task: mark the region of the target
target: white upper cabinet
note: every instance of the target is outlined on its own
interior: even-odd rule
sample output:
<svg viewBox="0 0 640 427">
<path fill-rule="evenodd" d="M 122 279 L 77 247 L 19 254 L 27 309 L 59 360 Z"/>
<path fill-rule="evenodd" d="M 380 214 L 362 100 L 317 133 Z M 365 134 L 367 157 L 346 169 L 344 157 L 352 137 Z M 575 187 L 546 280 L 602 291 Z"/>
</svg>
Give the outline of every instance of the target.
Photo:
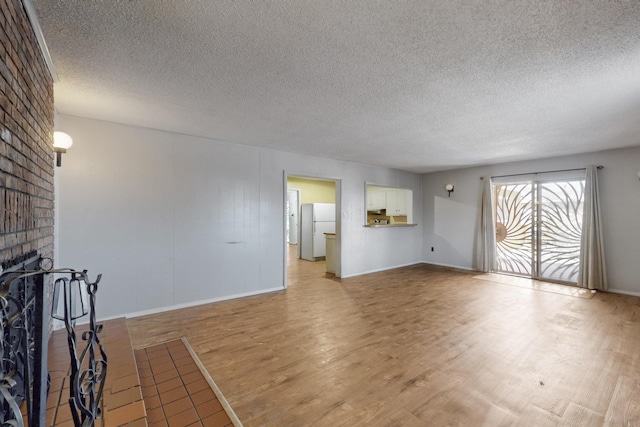
<svg viewBox="0 0 640 427">
<path fill-rule="evenodd" d="M 408 214 L 410 204 L 408 199 L 411 191 L 399 189 L 401 190 L 394 190 L 386 192 L 386 211 L 387 215 L 392 216 L 407 216 Z"/>
<path fill-rule="evenodd" d="M 377 191 L 373 192 L 367 192 L 367 211 L 375 211 L 379 210 L 386 209 L 387 199 L 387 193 L 383 191 Z"/>
</svg>

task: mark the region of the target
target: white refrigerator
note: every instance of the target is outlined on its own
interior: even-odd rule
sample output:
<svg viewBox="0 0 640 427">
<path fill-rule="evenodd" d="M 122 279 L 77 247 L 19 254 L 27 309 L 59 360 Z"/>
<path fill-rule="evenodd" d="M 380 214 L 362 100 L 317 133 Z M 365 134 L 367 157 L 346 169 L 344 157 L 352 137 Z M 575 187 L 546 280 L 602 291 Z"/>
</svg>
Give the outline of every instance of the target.
<svg viewBox="0 0 640 427">
<path fill-rule="evenodd" d="M 300 258 L 312 261 L 326 257 L 326 245 L 324 233 L 335 233 L 335 204 L 326 203 L 301 204 L 300 225 Z"/>
</svg>

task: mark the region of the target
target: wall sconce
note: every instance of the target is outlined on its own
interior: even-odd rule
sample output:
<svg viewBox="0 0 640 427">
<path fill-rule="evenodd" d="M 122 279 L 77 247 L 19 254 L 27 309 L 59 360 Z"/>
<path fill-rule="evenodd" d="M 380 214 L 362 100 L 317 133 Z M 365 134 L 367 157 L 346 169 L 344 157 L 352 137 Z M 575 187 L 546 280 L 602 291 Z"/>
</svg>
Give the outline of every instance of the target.
<svg viewBox="0 0 640 427">
<path fill-rule="evenodd" d="M 449 198 L 454 190 L 454 185 L 452 184 L 447 184 L 445 187 L 445 188 L 448 193 Z"/>
<path fill-rule="evenodd" d="M 73 142 L 72 138 L 66 133 L 59 131 L 54 131 L 54 141 L 53 143 L 54 151 L 56 154 L 56 166 L 59 167 L 61 166 L 61 158 L 63 153 L 66 153 L 66 150 L 72 146 Z"/>
</svg>

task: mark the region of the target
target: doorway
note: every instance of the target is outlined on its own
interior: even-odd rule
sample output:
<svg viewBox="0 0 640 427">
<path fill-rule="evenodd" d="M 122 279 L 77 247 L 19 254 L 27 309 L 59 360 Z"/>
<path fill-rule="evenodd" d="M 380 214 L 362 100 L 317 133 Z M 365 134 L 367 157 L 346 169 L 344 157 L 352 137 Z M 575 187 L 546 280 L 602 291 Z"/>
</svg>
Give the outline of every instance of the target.
<svg viewBox="0 0 640 427">
<path fill-rule="evenodd" d="M 337 179 L 299 175 L 290 175 L 285 172 L 284 210 L 285 214 L 284 253 L 284 266 L 285 288 L 290 283 L 299 283 L 297 274 L 320 274 L 324 276 L 327 272 L 325 256 L 326 251 L 324 247 L 317 251 L 319 242 L 326 244 L 321 221 L 332 221 L 332 227 L 331 232 L 335 232 L 335 237 L 331 242 L 334 263 L 330 264 L 335 272 L 335 276 L 340 277 L 341 268 L 340 261 L 340 193 L 341 181 Z M 307 230 L 303 230 L 304 219 L 302 213 L 302 206 L 308 206 L 313 204 L 313 226 L 309 227 L 315 235 L 316 231 L 321 234 L 320 238 L 314 235 L 313 239 L 305 238 Z M 303 243 L 313 241 L 313 256 L 302 259 L 302 249 Z M 331 218 L 321 219 L 319 215 L 323 209 L 326 210 L 329 204 L 333 205 Z"/>
<path fill-rule="evenodd" d="M 511 182 L 493 184 L 495 208 L 497 272 L 527 277 L 576 284 L 578 275 L 585 179 L 562 179 L 564 180 Z"/>
</svg>

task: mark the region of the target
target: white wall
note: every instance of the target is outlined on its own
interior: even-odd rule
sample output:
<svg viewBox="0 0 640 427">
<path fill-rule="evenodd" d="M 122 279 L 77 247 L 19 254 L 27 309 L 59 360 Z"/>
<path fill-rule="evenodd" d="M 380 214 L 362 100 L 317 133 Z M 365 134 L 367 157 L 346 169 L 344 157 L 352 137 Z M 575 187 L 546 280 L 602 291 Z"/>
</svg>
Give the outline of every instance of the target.
<svg viewBox="0 0 640 427">
<path fill-rule="evenodd" d="M 585 167 L 590 164 L 603 165 L 604 169 L 598 171 L 602 201 L 602 212 L 606 257 L 610 290 L 640 296 L 640 181 L 637 174 L 640 169 L 640 146 L 558 158 L 495 165 L 427 174 L 423 176 L 423 204 L 424 221 L 423 259 L 427 262 L 475 270 L 481 189 L 481 176 L 490 176 Z M 455 184 L 455 189 L 449 199 L 444 188 L 447 183 Z"/>
<path fill-rule="evenodd" d="M 337 226 L 341 231 L 337 239 L 341 247 L 341 272 L 343 277 L 420 262 L 423 227 L 376 229 L 364 227 L 364 181 L 413 189 L 414 218 L 422 218 L 422 177 L 411 173 L 232 144 L 172 133 L 60 115 L 57 129 L 68 132 L 74 139 L 74 146 L 63 156 L 63 167 L 56 170 L 57 243 L 56 265 L 88 269 L 91 277 L 104 273 L 98 295 L 98 317 L 105 318 L 281 289 L 284 282 L 284 174 L 340 179 L 342 185 L 336 196 L 341 213 Z"/>
</svg>

